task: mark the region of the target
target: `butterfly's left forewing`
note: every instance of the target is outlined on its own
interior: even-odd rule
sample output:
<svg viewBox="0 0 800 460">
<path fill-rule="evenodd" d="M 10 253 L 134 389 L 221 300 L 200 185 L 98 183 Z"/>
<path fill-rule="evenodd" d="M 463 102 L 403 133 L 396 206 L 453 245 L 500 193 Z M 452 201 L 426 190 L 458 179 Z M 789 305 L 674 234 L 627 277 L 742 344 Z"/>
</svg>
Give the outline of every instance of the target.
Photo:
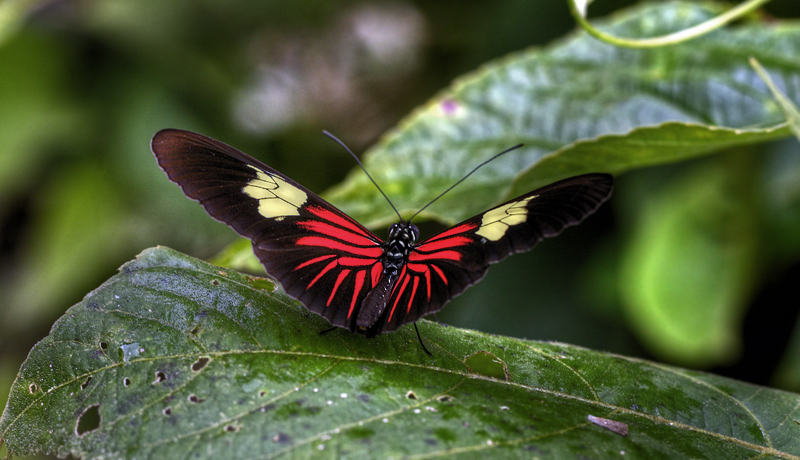
<svg viewBox="0 0 800 460">
<path fill-rule="evenodd" d="M 225 144 L 198 134 L 180 130 L 162 130 L 153 137 L 151 148 L 170 179 L 178 184 L 187 196 L 200 202 L 211 216 L 226 223 L 243 236 L 252 240 L 254 251 L 270 275 L 279 281 L 287 293 L 301 301 L 311 310 L 327 318 L 334 325 L 355 330 L 355 319 L 364 297 L 377 282 L 383 266 L 378 260 L 383 252 L 380 238 L 309 190 L 261 162 Z"/>
<path fill-rule="evenodd" d="M 566 228 L 580 223 L 609 198 L 613 187 L 613 178 L 606 174 L 587 174 L 566 179 L 518 197 L 460 223 L 422 242 L 411 253 L 390 297 L 384 322 L 375 327 L 374 334 L 395 330 L 402 325 L 439 310 L 451 299 L 482 278 L 490 265 L 514 253 L 527 251 L 544 238 L 556 236 Z"/>
</svg>

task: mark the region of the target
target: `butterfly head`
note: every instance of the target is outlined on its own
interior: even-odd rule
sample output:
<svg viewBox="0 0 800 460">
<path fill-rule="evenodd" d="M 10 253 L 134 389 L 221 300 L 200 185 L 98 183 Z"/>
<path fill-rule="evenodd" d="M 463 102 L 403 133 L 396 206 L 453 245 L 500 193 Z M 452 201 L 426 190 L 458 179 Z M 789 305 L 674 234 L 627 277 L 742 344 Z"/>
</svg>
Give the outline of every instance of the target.
<svg viewBox="0 0 800 460">
<path fill-rule="evenodd" d="M 388 241 L 401 241 L 409 245 L 409 246 L 415 244 L 419 237 L 419 230 L 415 225 L 408 222 L 400 222 L 392 225 L 389 229 L 389 236 Z"/>
</svg>

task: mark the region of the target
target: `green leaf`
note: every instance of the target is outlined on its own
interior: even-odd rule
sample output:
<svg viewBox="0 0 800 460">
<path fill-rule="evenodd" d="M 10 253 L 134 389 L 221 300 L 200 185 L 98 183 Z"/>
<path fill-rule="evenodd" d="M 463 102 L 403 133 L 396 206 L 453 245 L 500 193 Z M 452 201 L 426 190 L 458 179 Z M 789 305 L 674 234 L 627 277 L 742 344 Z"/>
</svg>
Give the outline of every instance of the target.
<svg viewBox="0 0 800 460">
<path fill-rule="evenodd" d="M 751 58 L 750 63 L 773 95 L 777 103 L 778 103 L 786 118 L 788 126 L 798 140 L 800 140 L 800 111 L 781 91 L 769 75 L 755 58 Z"/>
<path fill-rule="evenodd" d="M 800 26 L 795 23 L 754 21 L 718 31 L 681 45 L 648 50 L 620 49 L 598 41 L 582 32 L 547 48 L 527 50 L 492 62 L 465 76 L 409 116 L 368 153 L 364 164 L 401 211 L 408 214 L 417 210 L 478 163 L 519 142 L 525 146 L 489 164 L 430 208 L 430 214 L 450 223 L 481 212 L 512 193 L 520 193 L 567 176 L 598 170 L 617 174 L 635 168 L 697 157 L 734 145 L 765 141 L 790 134 L 780 109 L 748 63 L 748 56 L 756 56 L 774 80 L 783 83 L 785 96 L 795 103 L 800 102 L 800 87 L 791 83 L 800 75 Z M 599 27 L 617 36 L 636 37 L 659 35 L 691 27 L 723 11 L 715 4 L 700 2 L 664 2 L 633 7 L 611 20 L 597 21 Z M 383 199 L 359 170 L 326 196 L 362 222 L 373 226 L 395 219 Z"/>
<path fill-rule="evenodd" d="M 759 387 L 710 375 L 561 344 L 517 340 L 420 322 L 421 335 L 434 356 L 424 354 L 411 327 L 370 340 L 342 329 L 320 335 L 328 323 L 283 295 L 259 288 L 254 278 L 221 269 L 162 247 L 148 250 L 70 310 L 54 326 L 49 335 L 34 348 L 21 368 L 0 423 L 0 435 L 13 456 L 40 452 L 85 458 L 214 458 L 335 457 L 366 458 L 435 457 L 458 454 L 496 458 L 566 457 L 631 458 L 800 458 L 800 395 Z M 471 370 L 469 364 L 488 359 L 504 368 L 502 373 Z"/>
<path fill-rule="evenodd" d="M 620 287 L 628 316 L 642 341 L 654 352 L 672 361 L 701 366 L 731 361 L 740 351 L 740 325 L 744 310 L 749 301 L 757 265 L 758 227 L 753 217 L 756 211 L 747 182 L 752 179 L 749 156 L 733 156 L 728 158 L 729 167 L 720 167 L 721 160 L 699 167 L 657 189 L 651 181 L 639 185 L 642 193 L 647 193 L 648 199 L 635 210 L 629 209 L 632 222 L 627 223 L 633 238 L 625 252 Z M 738 165 L 730 159 L 744 159 Z"/>
<path fill-rule="evenodd" d="M 265 271 L 262 264 L 255 256 L 252 249 L 252 244 L 251 240 L 244 238 L 239 238 L 227 246 L 210 261 L 212 264 L 250 273 L 263 274 Z"/>
</svg>

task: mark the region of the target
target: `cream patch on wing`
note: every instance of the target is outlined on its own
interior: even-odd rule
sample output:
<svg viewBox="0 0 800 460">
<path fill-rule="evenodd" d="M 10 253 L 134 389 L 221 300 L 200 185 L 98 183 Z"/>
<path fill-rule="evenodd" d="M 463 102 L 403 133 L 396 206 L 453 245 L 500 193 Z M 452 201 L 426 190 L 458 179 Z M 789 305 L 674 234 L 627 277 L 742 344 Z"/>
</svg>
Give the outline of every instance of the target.
<svg viewBox="0 0 800 460">
<path fill-rule="evenodd" d="M 247 165 L 256 171 L 257 177 L 251 180 L 242 188 L 242 192 L 252 198 L 259 201 L 258 211 L 263 217 L 279 219 L 290 216 L 299 216 L 299 208 L 306 203 L 308 197 L 305 192 L 276 175 L 271 175 L 251 165 Z"/>
<path fill-rule="evenodd" d="M 527 205 L 529 201 L 537 196 L 530 196 L 530 197 L 498 207 L 487 212 L 483 215 L 481 225 L 476 234 L 492 241 L 496 241 L 500 240 L 511 226 L 517 225 L 526 222 L 528 213 Z"/>
</svg>

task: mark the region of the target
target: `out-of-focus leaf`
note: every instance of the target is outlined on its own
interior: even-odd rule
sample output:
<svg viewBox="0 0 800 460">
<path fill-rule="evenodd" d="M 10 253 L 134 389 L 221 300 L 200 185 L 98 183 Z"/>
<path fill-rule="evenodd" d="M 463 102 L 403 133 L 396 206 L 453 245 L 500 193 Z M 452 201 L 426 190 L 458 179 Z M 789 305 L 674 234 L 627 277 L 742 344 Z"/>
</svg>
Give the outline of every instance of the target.
<svg viewBox="0 0 800 460">
<path fill-rule="evenodd" d="M 245 238 L 240 238 L 229 245 L 213 258 L 210 262 L 216 265 L 250 273 L 264 273 L 265 270 L 252 251 L 252 244 L 250 240 Z"/>
<path fill-rule="evenodd" d="M 789 127 L 796 137 L 800 140 L 800 111 L 795 104 L 784 95 L 769 75 L 755 58 L 750 58 L 751 65 L 754 67 L 765 84 L 769 89 L 785 116 Z"/>
<path fill-rule="evenodd" d="M 722 362 L 735 358 L 740 349 L 739 334 L 741 318 L 752 288 L 758 242 L 754 209 L 747 186 L 736 182 L 737 174 L 715 162 L 707 167 L 694 169 L 685 177 L 670 181 L 661 191 L 648 187 L 649 199 L 631 214 L 635 220 L 629 223 L 632 241 L 625 254 L 620 287 L 628 314 L 641 340 L 660 356 L 675 361 L 700 365 Z"/>
<path fill-rule="evenodd" d="M 65 83 L 68 73 L 65 53 L 50 40 L 30 34 L 21 35 L 9 42 L 3 43 L 0 30 L 0 98 L 3 108 L 0 112 L 0 198 L 0 212 L 6 204 L 6 200 L 28 186 L 37 172 L 37 167 L 44 162 L 47 152 L 43 149 L 74 126 L 76 112 L 70 108 Z M 4 2 L 8 4 L 21 2 Z"/>
<path fill-rule="evenodd" d="M 789 135 L 781 112 L 746 60 L 751 55 L 758 58 L 791 101 L 800 101 L 796 80 L 800 72 L 800 28 L 796 23 L 752 22 L 715 32 L 686 44 L 650 50 L 621 49 L 599 42 L 583 32 L 543 50 L 529 50 L 500 59 L 459 80 L 405 120 L 370 152 L 364 164 L 404 214 L 417 210 L 470 169 L 495 153 L 521 142 L 526 146 L 489 164 L 469 179 L 469 186 L 458 187 L 429 209 L 431 214 L 450 223 L 478 213 L 508 195 L 515 180 L 517 193 L 568 176 L 595 170 L 617 173 L 636 167 L 665 163 L 710 153 L 724 146 L 763 141 Z M 710 18 L 721 9 L 704 2 L 663 2 L 633 8 L 599 25 L 619 36 L 651 36 L 682 29 Z M 373 225 L 394 219 L 391 209 L 359 170 L 327 196 L 360 221 Z M 591 144 L 577 142 L 607 136 Z"/>
<path fill-rule="evenodd" d="M 10 300 L 4 313 L 4 327 L 27 328 L 41 316 L 52 316 L 59 313 L 51 310 L 63 305 L 65 297 L 79 298 L 86 282 L 94 279 L 113 267 L 103 266 L 96 263 L 96 253 L 103 253 L 109 261 L 122 256 L 122 243 L 126 234 L 125 206 L 113 182 L 103 170 L 92 165 L 82 164 L 60 172 L 51 182 L 43 187 L 39 196 L 40 202 L 33 220 L 34 231 L 28 235 L 26 257 L 19 268 L 18 277 L 4 281 L 5 290 Z"/>
<path fill-rule="evenodd" d="M 560 344 L 517 340 L 420 322 L 421 334 L 434 356 L 424 354 L 411 327 L 370 340 L 343 330 L 320 335 L 327 323 L 285 296 L 253 288 L 253 279 L 161 248 L 148 250 L 65 314 L 32 351 L 20 371 L 0 423 L 0 435 L 13 455 L 43 452 L 86 458 L 270 458 L 283 455 L 300 458 L 327 456 L 351 458 L 461 455 L 518 458 L 533 455 L 557 458 L 589 456 L 661 459 L 690 458 L 800 458 L 800 396 L 704 374 Z M 474 372 L 464 361 L 486 351 L 507 370 L 498 378 Z M 603 428 L 600 418 L 616 422 L 629 431 Z"/>
<path fill-rule="evenodd" d="M 773 268 L 784 267 L 795 264 L 800 256 L 800 148 L 796 139 L 787 139 L 769 146 L 769 155 L 764 157 L 765 161 L 759 173 L 757 219 L 762 222 L 769 237 L 765 242 L 764 259 L 772 261 Z"/>
</svg>

